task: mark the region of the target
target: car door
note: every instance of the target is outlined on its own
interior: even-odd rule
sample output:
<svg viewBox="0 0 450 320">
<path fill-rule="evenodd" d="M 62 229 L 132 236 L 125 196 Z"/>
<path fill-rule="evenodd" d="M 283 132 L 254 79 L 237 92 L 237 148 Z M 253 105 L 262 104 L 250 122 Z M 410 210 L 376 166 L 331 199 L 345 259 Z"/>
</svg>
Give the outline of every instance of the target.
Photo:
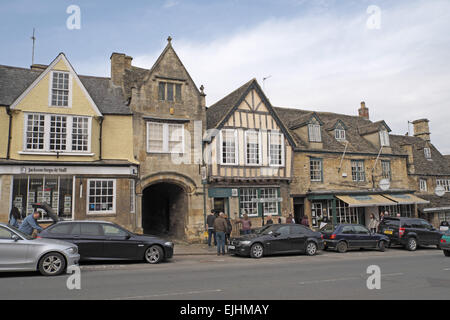
<svg viewBox="0 0 450 320">
<path fill-rule="evenodd" d="M 339 236 L 340 239 L 338 240 L 343 240 L 347 242 L 349 248 L 352 248 L 358 246 L 356 236 L 355 231 L 352 225 L 347 225 L 343 226 L 341 233 Z"/>
<path fill-rule="evenodd" d="M 307 230 L 303 226 L 297 225 L 294 225 L 290 226 L 290 238 L 291 250 L 294 251 L 299 251 L 303 252 L 305 249 L 307 237 Z"/>
<path fill-rule="evenodd" d="M 95 260 L 96 259 L 104 259 L 106 256 L 104 252 L 104 245 L 105 237 L 103 233 L 103 229 L 99 223 L 89 223 L 78 223 L 72 230 L 74 242 L 78 247 L 79 253 L 82 260 L 89 259 Z"/>
<path fill-rule="evenodd" d="M 441 235 L 431 224 L 424 220 L 420 220 L 420 222 L 424 231 L 423 230 L 424 235 L 424 239 L 428 245 L 438 245 L 440 241 Z"/>
<path fill-rule="evenodd" d="M 126 231 L 119 227 L 112 224 L 102 224 L 103 232 L 105 236 L 104 249 L 106 257 L 112 259 L 137 259 L 137 252 L 139 241 L 132 239 L 130 234 Z"/>
<path fill-rule="evenodd" d="M 420 245 L 424 245 L 428 244 L 429 240 L 429 234 L 428 234 L 424 224 L 422 224 L 422 220 L 418 219 L 413 219 L 410 224 L 410 228 L 408 228 L 404 227 L 409 231 L 408 234 L 412 233 L 416 233 L 418 242 Z"/>
<path fill-rule="evenodd" d="M 271 235 L 271 239 L 268 242 L 268 246 L 270 253 L 281 253 L 286 252 L 291 250 L 290 226 L 288 225 L 284 225 L 286 226 L 281 226 L 277 229 L 273 231 L 275 232 Z"/>
<path fill-rule="evenodd" d="M 7 228 L 0 226 L 0 270 L 14 270 L 29 269 L 29 263 L 28 259 L 30 246 L 29 242 L 20 237 Z M 14 235 L 19 239 L 16 240 L 12 239 Z"/>
<path fill-rule="evenodd" d="M 356 238 L 356 245 L 361 248 L 372 248 L 376 246 L 376 242 L 375 238 L 367 228 L 361 225 L 355 225 L 353 228 L 355 232 Z"/>
</svg>

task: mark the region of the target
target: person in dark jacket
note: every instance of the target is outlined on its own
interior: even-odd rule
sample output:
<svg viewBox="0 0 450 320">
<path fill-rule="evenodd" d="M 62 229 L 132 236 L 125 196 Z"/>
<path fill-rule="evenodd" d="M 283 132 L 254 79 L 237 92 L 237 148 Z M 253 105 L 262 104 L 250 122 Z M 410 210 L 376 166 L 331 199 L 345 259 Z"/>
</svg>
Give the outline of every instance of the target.
<svg viewBox="0 0 450 320">
<path fill-rule="evenodd" d="M 232 224 L 230 220 L 227 215 L 224 215 L 224 218 L 227 224 L 227 229 L 225 235 L 225 244 L 229 244 L 231 234 L 232 230 Z"/>
<path fill-rule="evenodd" d="M 214 246 L 218 245 L 217 244 L 216 235 L 214 229 L 214 222 L 216 218 L 216 216 L 214 211 L 213 209 L 209 215 L 208 214 L 207 221 L 208 240 L 208 246 L 211 247 L 211 238 L 214 237 Z"/>
<path fill-rule="evenodd" d="M 13 207 L 11 210 L 9 218 L 9 225 L 10 225 L 16 228 L 19 228 L 19 222 L 20 218 L 21 218 L 19 209 L 17 207 L 13 206 Z"/>
<path fill-rule="evenodd" d="M 215 219 L 214 224 L 214 230 L 216 234 L 217 240 L 217 255 L 221 255 L 219 254 L 225 255 L 225 236 L 227 229 L 227 224 L 225 219 L 224 218 L 224 213 L 221 212 L 219 216 Z"/>
<path fill-rule="evenodd" d="M 273 223 L 272 217 L 270 214 L 267 218 L 266 225 L 274 224 Z"/>
</svg>

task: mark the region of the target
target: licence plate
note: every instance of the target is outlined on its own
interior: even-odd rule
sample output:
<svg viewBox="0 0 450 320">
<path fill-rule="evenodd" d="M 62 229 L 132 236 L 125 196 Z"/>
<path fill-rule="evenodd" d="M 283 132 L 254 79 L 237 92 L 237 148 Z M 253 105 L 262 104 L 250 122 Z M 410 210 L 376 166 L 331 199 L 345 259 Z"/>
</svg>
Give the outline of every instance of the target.
<svg viewBox="0 0 450 320">
<path fill-rule="evenodd" d="M 391 230 L 386 230 L 385 229 L 384 234 L 387 234 L 392 235 L 393 233 L 393 231 Z"/>
<path fill-rule="evenodd" d="M 234 250 L 235 248 L 235 246 L 231 245 L 230 246 L 229 244 L 228 249 Z"/>
</svg>

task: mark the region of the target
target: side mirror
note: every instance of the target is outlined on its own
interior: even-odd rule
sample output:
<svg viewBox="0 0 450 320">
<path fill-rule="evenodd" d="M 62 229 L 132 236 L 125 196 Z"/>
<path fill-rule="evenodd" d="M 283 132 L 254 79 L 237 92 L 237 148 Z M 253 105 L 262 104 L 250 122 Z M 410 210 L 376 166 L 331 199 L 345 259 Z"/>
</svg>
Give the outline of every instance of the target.
<svg viewBox="0 0 450 320">
<path fill-rule="evenodd" d="M 16 242 L 21 239 L 16 235 L 14 235 L 16 234 L 12 235 L 11 239 L 15 241 L 13 242 Z"/>
<path fill-rule="evenodd" d="M 278 232 L 273 232 L 272 235 L 276 237 L 280 236 L 280 233 Z"/>
</svg>

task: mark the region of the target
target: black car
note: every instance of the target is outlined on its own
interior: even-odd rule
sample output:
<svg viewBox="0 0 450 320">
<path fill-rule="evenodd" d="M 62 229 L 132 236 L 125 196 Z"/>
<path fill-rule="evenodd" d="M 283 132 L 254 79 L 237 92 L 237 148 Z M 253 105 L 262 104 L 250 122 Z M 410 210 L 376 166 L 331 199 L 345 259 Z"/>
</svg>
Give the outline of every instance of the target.
<svg viewBox="0 0 450 320">
<path fill-rule="evenodd" d="M 228 247 L 228 253 L 237 255 L 250 256 L 254 258 L 260 258 L 266 255 L 289 253 L 305 253 L 308 255 L 315 255 L 317 251 L 323 249 L 323 243 L 322 236 L 319 232 L 315 232 L 304 226 L 296 224 L 278 224 L 266 226 L 254 233 L 237 238 L 231 239 L 231 243 Z"/>
<path fill-rule="evenodd" d="M 144 235 L 137 235 L 111 222 L 91 221 L 60 221 L 50 226 L 38 234 L 38 237 L 56 239 L 71 242 L 78 246 L 80 256 L 80 261 L 105 260 L 143 260 L 152 264 L 158 263 L 173 256 L 174 246 L 172 242 L 168 242 L 154 236 Z"/>
<path fill-rule="evenodd" d="M 440 244 L 440 240 L 443 234 L 444 233 L 434 228 L 430 223 L 423 219 L 402 217 L 385 217 L 379 226 L 379 232 L 389 237 L 392 245 L 401 245 L 411 251 L 416 250 L 418 246 L 425 245 L 434 245 L 439 248 Z"/>
<path fill-rule="evenodd" d="M 341 253 L 345 252 L 349 249 L 357 249 L 368 248 L 377 249 L 381 251 L 385 251 L 386 245 L 387 247 L 390 241 L 388 237 L 381 234 L 371 233 L 365 226 L 358 224 L 339 224 L 332 228 L 322 232 L 324 240 L 324 249 L 334 249 Z"/>
</svg>

